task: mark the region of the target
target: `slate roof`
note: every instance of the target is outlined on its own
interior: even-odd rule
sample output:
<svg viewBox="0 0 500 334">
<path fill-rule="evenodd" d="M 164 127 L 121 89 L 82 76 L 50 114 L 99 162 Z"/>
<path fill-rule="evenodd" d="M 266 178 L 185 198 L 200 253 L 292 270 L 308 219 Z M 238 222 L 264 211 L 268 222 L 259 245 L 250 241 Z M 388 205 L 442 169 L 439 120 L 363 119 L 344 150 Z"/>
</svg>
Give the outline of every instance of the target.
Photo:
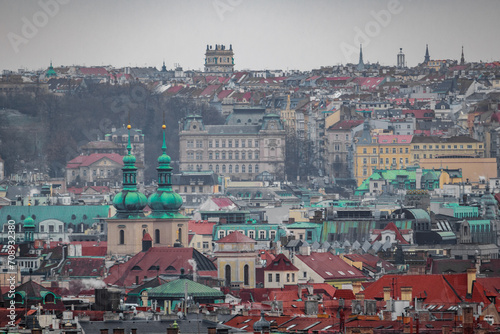
<svg viewBox="0 0 500 334">
<path fill-rule="evenodd" d="M 188 295 L 197 298 L 209 297 L 212 298 L 219 298 L 223 299 L 225 297 L 224 293 L 220 291 L 201 284 L 188 279 L 178 279 L 166 283 L 152 289 L 148 291 L 148 298 L 184 298 L 185 294 L 185 287 L 187 283 L 187 291 Z"/>
<path fill-rule="evenodd" d="M 338 256 L 334 255 L 329 252 L 321 253 L 313 253 L 309 256 L 305 255 L 296 255 L 302 262 L 313 270 L 325 280 L 337 280 L 366 279 L 366 276 L 358 269 L 349 265 Z"/>
<path fill-rule="evenodd" d="M 215 135 L 222 134 L 226 135 L 231 134 L 257 134 L 262 127 L 259 125 L 206 125 L 205 128 L 209 135 Z"/>
</svg>

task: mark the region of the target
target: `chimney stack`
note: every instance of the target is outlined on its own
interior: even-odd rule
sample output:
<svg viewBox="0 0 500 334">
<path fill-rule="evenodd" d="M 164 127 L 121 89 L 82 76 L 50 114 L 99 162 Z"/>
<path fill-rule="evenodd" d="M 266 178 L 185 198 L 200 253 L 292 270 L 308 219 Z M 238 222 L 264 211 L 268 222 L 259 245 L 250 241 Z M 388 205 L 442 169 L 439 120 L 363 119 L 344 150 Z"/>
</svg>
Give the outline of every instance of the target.
<svg viewBox="0 0 500 334">
<path fill-rule="evenodd" d="M 391 288 L 389 287 L 383 287 L 384 301 L 392 300 L 391 299 Z"/>
<path fill-rule="evenodd" d="M 472 294 L 472 292 L 473 284 L 476 279 L 476 269 L 474 268 L 471 268 L 467 269 L 467 293 L 468 295 Z"/>
<path fill-rule="evenodd" d="M 408 301 L 412 301 L 412 287 L 401 287 L 401 300 Z"/>
</svg>

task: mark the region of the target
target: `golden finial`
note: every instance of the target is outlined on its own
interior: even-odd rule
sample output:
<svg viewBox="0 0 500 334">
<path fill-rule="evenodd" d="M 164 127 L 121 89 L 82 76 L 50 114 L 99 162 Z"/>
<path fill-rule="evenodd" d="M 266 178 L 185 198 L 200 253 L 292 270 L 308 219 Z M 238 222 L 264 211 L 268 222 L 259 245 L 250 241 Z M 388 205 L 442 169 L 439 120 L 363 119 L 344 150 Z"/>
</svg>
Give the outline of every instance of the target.
<svg viewBox="0 0 500 334">
<path fill-rule="evenodd" d="M 131 129 L 131 125 L 129 125 L 131 124 L 127 125 L 127 129 L 130 130 Z"/>
<path fill-rule="evenodd" d="M 166 125 L 164 123 L 162 126 L 162 129 L 166 129 Z"/>
</svg>

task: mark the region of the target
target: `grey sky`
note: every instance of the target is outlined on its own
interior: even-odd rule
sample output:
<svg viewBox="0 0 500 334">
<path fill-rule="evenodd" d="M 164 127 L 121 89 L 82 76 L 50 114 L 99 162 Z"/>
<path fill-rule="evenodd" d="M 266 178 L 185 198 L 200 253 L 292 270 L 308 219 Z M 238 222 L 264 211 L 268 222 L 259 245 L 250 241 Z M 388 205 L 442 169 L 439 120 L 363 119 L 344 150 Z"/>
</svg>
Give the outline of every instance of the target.
<svg viewBox="0 0 500 334">
<path fill-rule="evenodd" d="M 138 1 L 116 0 L 64 0 L 68 4 L 60 4 L 55 15 L 47 15 L 40 4 L 63 0 L 0 0 L 0 69 L 33 69 L 46 68 L 52 58 L 54 66 L 71 65 L 155 66 L 160 69 L 163 59 L 169 69 L 177 62 L 186 69 L 203 69 L 204 55 L 207 44 L 232 44 L 235 54 L 235 69 L 309 69 L 349 62 L 357 62 L 357 48 L 362 40 L 365 61 L 376 62 L 386 65 L 395 65 L 397 53 L 402 46 L 409 66 L 422 62 L 427 42 L 432 59 L 459 59 L 462 44 L 468 61 L 486 61 L 499 60 L 500 46 L 498 42 L 500 1 L 430 0 L 317 0 L 302 1 L 282 0 L 144 0 Z M 35 33 L 25 34 L 22 27 L 36 22 L 40 25 Z M 382 17 L 380 24 L 372 13 L 391 13 L 390 18 Z M 368 38 L 355 39 L 358 31 L 364 32 Z M 349 51 L 356 47 L 356 54 Z"/>
</svg>

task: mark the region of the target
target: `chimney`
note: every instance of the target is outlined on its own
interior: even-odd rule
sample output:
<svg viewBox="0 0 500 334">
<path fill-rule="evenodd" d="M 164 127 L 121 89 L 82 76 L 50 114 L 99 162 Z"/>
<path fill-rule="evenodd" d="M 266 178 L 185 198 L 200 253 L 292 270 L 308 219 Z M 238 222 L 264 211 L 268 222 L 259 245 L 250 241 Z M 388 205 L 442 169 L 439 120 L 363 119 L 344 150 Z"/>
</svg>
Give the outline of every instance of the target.
<svg viewBox="0 0 500 334">
<path fill-rule="evenodd" d="M 108 334 L 108 329 L 102 328 L 104 329 L 100 329 L 100 334 Z"/>
<path fill-rule="evenodd" d="M 179 332 L 179 330 L 178 325 L 176 321 L 174 321 L 174 322 L 171 326 L 167 328 L 167 334 L 178 334 Z"/>
<path fill-rule="evenodd" d="M 412 287 L 401 287 L 401 300 L 408 301 L 412 301 Z"/>
<path fill-rule="evenodd" d="M 421 181 L 423 172 L 420 168 L 416 170 L 416 175 L 415 173 L 416 181 L 416 189 L 421 189 Z"/>
<path fill-rule="evenodd" d="M 473 283 L 476 279 L 476 269 L 474 268 L 470 268 L 468 269 L 467 270 L 467 293 L 468 295 L 472 294 Z"/>
<path fill-rule="evenodd" d="M 361 282 L 357 281 L 359 282 L 353 282 L 352 284 L 353 290 L 353 294 L 356 295 L 361 292 Z"/>
<path fill-rule="evenodd" d="M 384 301 L 392 300 L 391 299 L 391 288 L 389 287 L 383 287 Z"/>
<path fill-rule="evenodd" d="M 359 300 L 362 304 L 363 302 L 365 298 L 365 297 L 364 293 L 356 293 L 355 296 L 356 300 Z"/>
<path fill-rule="evenodd" d="M 463 323 L 464 333 L 466 332 L 464 331 L 468 329 L 472 330 L 474 323 L 474 317 L 473 308 L 470 306 L 464 306 L 462 309 L 462 313 Z M 468 331 L 471 333 L 472 333 L 472 331 Z"/>
<path fill-rule="evenodd" d="M 207 330 L 207 334 L 216 334 L 217 332 L 217 331 L 216 327 L 208 327 Z"/>
</svg>

